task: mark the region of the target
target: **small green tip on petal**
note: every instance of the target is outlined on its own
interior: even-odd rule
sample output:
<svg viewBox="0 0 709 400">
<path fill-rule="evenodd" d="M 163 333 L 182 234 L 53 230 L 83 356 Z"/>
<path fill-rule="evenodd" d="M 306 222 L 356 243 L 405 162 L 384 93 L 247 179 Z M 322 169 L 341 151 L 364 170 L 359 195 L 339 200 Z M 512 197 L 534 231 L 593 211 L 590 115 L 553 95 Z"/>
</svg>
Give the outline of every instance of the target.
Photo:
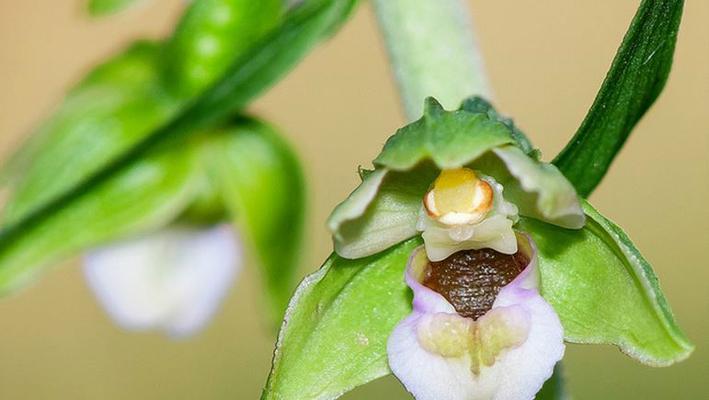
<svg viewBox="0 0 709 400">
<path fill-rule="evenodd" d="M 435 98 L 431 97 L 427 97 L 424 101 L 424 118 L 435 118 L 445 113 L 445 111 L 442 105 Z"/>
</svg>

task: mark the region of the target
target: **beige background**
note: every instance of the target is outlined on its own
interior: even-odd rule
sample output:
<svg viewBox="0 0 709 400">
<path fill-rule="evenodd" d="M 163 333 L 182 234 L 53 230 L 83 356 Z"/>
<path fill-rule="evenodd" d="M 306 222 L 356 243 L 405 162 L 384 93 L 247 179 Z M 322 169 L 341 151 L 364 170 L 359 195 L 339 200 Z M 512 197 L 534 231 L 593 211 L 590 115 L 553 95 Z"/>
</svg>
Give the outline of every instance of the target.
<svg viewBox="0 0 709 400">
<path fill-rule="evenodd" d="M 592 200 L 597 207 L 627 230 L 656 269 L 679 321 L 699 348 L 690 360 L 668 369 L 651 369 L 637 364 L 609 346 L 568 346 L 566 361 L 570 385 L 576 399 L 706 399 L 709 352 L 706 348 L 709 311 L 707 253 L 709 220 L 709 130 L 706 117 L 709 112 L 709 0 L 690 0 L 687 4 L 672 75 L 661 98 L 642 122 Z M 74 260 L 54 270 L 33 287 L 0 303 L 0 399 L 256 399 L 268 369 L 272 341 L 260 318 L 256 276 L 249 269 L 231 293 L 222 312 L 204 333 L 191 341 L 169 342 L 156 335 L 125 334 L 113 326 L 88 293 Z M 332 248 L 322 223 L 331 209 L 356 183 L 355 167 L 374 158 L 386 137 L 403 122 L 369 6 L 365 6 L 336 38 L 317 50 L 289 76 L 255 104 L 253 110 L 280 125 L 304 158 L 311 187 L 310 242 L 303 274 L 316 268 Z M 476 1 L 470 2 L 499 108 L 516 119 L 550 159 L 577 127 L 592 99 L 639 1 L 577 1 Z M 0 148 L 3 156 L 62 98 L 62 93 L 93 64 L 139 36 L 157 37 L 168 32 L 183 1 L 154 0 L 114 18 L 91 22 L 82 14 L 78 0 L 0 0 Z M 349 399 L 407 398 L 396 382 L 391 377 L 350 394 Z"/>
</svg>

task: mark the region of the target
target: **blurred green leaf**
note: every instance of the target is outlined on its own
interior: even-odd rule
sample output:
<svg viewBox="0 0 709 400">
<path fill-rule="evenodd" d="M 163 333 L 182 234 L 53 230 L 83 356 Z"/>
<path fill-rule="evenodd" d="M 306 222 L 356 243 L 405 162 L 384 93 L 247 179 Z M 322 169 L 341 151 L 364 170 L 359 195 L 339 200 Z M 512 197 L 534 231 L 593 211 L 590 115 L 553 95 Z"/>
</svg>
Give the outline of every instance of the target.
<svg viewBox="0 0 709 400">
<path fill-rule="evenodd" d="M 334 399 L 355 387 L 390 373 L 387 361 L 386 342 L 395 325 L 411 311 L 411 294 L 403 280 L 405 266 L 413 249 L 422 243 L 417 237 L 397 245 L 384 252 L 366 258 L 347 260 L 333 254 L 320 270 L 309 276 L 301 283 L 289 305 L 277 344 L 273 365 L 262 399 Z"/>
<path fill-rule="evenodd" d="M 224 73 L 231 63 L 267 33 L 277 26 L 283 16 L 284 4 L 283 0 L 200 0 L 192 3 L 182 18 L 167 46 L 168 74 L 170 83 L 176 87 L 179 94 L 191 96 L 198 93 L 210 85 Z"/>
<path fill-rule="evenodd" d="M 190 153 L 183 151 L 160 152 L 140 160 L 98 184 L 78 198 L 55 211 L 44 216 L 36 223 L 29 224 L 11 241 L 3 240 L 0 249 L 0 294 L 5 294 L 22 286 L 49 264 L 83 249 L 159 228 L 175 218 L 185 207 L 194 195 L 196 187 L 194 169 L 190 161 Z"/>
<path fill-rule="evenodd" d="M 95 17 L 109 15 L 122 10 L 133 4 L 137 0 L 89 0 L 87 6 L 88 11 L 90 15 Z"/>
<path fill-rule="evenodd" d="M 218 80 L 201 95 L 183 112 L 162 128 L 153 133 L 154 141 L 160 141 L 163 136 L 173 136 L 182 135 L 196 129 L 213 125 L 228 118 L 234 111 L 242 109 L 255 97 L 275 83 L 310 51 L 316 44 L 325 39 L 344 23 L 357 3 L 357 0 L 321 0 L 308 2 L 287 13 L 282 23 L 263 38 L 252 46 L 235 61 Z"/>
<path fill-rule="evenodd" d="M 122 57 L 91 75 L 70 96 L 68 103 L 80 103 L 75 106 L 65 104 L 43 133 L 29 143 L 10 164 L 9 173 L 23 171 L 22 166 L 29 166 L 29 172 L 8 179 L 14 189 L 7 207 L 0 237 L 0 276 L 5 276 L 0 282 L 0 292 L 4 291 L 3 282 L 16 282 L 12 275 L 22 273 L 12 264 L 4 265 L 1 254 L 13 253 L 20 243 L 29 243 L 35 230 L 44 228 L 45 224 L 74 209 L 76 203 L 94 195 L 94 191 L 131 169 L 133 165 L 169 147 L 180 148 L 185 138 L 221 124 L 286 73 L 316 44 L 325 38 L 344 22 L 356 4 L 355 0 L 342 1 L 311 1 L 291 11 L 280 25 L 236 60 L 216 83 L 196 99 L 185 102 L 172 99 L 163 92 L 164 85 L 157 78 L 153 62 L 158 49 L 154 46 L 128 51 L 126 58 L 133 60 L 132 51 L 142 54 L 133 65 L 143 65 L 147 75 L 129 73 L 120 65 Z M 88 94 L 82 101 L 80 94 L 101 85 L 105 78 L 108 93 Z M 112 102 L 93 111 L 91 106 L 116 96 Z M 25 269 L 35 269 L 36 265 L 25 265 Z"/>
<path fill-rule="evenodd" d="M 177 102 L 164 91 L 158 67 L 160 48 L 156 43 L 138 42 L 114 58 L 97 67 L 72 90 L 58 110 L 29 140 L 9 164 L 5 166 L 7 174 L 13 175 L 10 200 L 3 212 L 3 227 L 15 224 L 62 193 L 90 177 L 98 169 L 106 167 L 111 159 L 127 151 L 139 143 L 154 129 L 164 123 L 177 107 Z"/>
<path fill-rule="evenodd" d="M 273 129 L 255 120 L 243 120 L 206 142 L 201 153 L 201 163 L 205 165 L 216 187 L 220 188 L 223 201 L 231 213 L 235 224 L 239 226 L 263 270 L 263 275 L 274 321 L 280 322 L 294 286 L 295 273 L 299 262 L 304 222 L 305 198 L 305 183 L 299 162 L 290 148 Z"/>
<path fill-rule="evenodd" d="M 584 208 L 588 218 L 586 225 L 582 230 L 568 230 L 535 220 L 522 218 L 518 229 L 529 233 L 537 244 L 543 296 L 554 308 L 563 323 L 566 340 L 578 343 L 594 343 L 615 344 L 625 353 L 643 363 L 654 366 L 666 366 L 688 357 L 693 347 L 676 323 L 669 307 L 659 287 L 658 281 L 651 267 L 620 228 L 605 218 L 589 205 L 585 203 Z"/>
<path fill-rule="evenodd" d="M 346 19 L 356 2 L 355 0 L 309 2 L 291 12 L 282 25 L 261 42 L 255 45 L 231 67 L 218 82 L 167 123 L 143 135 L 134 143 L 114 149 L 102 150 L 107 152 L 83 164 L 81 172 L 78 168 L 72 168 L 78 176 L 57 182 L 57 190 L 44 189 L 41 200 L 33 197 L 29 205 L 10 204 L 10 208 L 20 208 L 24 212 L 10 212 L 13 218 L 5 221 L 4 230 L 17 229 L 16 225 L 22 225 L 22 220 L 55 207 L 53 203 L 59 203 L 87 189 L 96 182 L 106 178 L 135 159 L 165 142 L 174 141 L 187 134 L 216 125 L 227 118 L 237 110 L 244 108 L 250 100 L 271 85 L 291 68 L 317 43 L 328 35 Z M 64 129 L 86 140 L 93 136 L 85 133 L 74 133 L 84 120 L 80 119 Z M 67 160 L 81 149 L 72 146 L 70 155 L 62 153 L 60 159 Z M 102 122 L 113 119 L 113 114 L 98 119 Z M 85 113 L 86 118 L 91 118 L 90 113 Z M 25 201 L 11 201 L 19 204 Z M 43 151 L 52 146 L 44 146 Z M 23 178 L 30 181 L 35 179 Z"/>
<path fill-rule="evenodd" d="M 643 0 L 617 53 L 611 67 L 593 104 L 578 131 L 553 162 L 560 168 L 577 189 L 581 196 L 587 197 L 600 182 L 618 152 L 636 124 L 662 91 L 670 70 L 683 8 L 683 0 Z"/>
</svg>

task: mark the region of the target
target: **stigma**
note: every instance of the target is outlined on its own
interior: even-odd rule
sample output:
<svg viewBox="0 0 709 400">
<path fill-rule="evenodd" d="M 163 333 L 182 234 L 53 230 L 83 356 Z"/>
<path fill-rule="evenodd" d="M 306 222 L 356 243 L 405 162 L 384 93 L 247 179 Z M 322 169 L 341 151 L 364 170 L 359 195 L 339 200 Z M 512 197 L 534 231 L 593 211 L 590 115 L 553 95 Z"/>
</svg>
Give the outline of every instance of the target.
<svg viewBox="0 0 709 400">
<path fill-rule="evenodd" d="M 430 191 L 425 194 L 423 203 L 425 210 L 429 217 L 441 223 L 448 225 L 461 225 L 472 224 L 482 221 L 492 208 L 494 197 L 494 192 L 490 184 L 484 180 L 479 178 L 474 171 L 468 168 L 453 169 L 443 170 L 434 182 Z"/>
</svg>

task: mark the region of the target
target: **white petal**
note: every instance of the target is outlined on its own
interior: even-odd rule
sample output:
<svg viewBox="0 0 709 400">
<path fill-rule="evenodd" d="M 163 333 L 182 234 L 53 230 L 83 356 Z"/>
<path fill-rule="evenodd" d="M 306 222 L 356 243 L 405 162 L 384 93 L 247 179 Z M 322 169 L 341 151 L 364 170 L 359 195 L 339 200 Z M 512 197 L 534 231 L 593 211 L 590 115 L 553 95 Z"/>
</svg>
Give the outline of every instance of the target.
<svg viewBox="0 0 709 400">
<path fill-rule="evenodd" d="M 203 327 L 216 311 L 231 285 L 240 266 L 241 252 L 235 232 L 227 224 L 206 229 L 173 228 L 91 251 L 85 256 L 84 271 L 89 285 L 107 312 L 119 325 L 130 330 L 159 330 L 175 337 L 191 335 Z"/>
<path fill-rule="evenodd" d="M 536 281 L 536 260 L 532 243 L 520 237 L 520 249 L 531 256 L 531 263 L 516 279 L 501 290 L 491 310 L 475 322 L 456 314 L 452 306 L 441 296 L 420 284 L 426 261 L 424 252 L 419 251 L 414 254 L 407 269 L 407 283 L 414 291 L 414 305 L 412 314 L 398 325 L 389 338 L 387 346 L 390 368 L 410 392 L 419 400 L 531 400 L 551 375 L 555 364 L 562 358 L 564 351 L 562 326 L 554 310 L 538 293 Z M 431 346 L 431 338 L 439 333 L 428 331 L 436 318 L 455 328 L 445 334 Z M 493 353 L 493 363 L 474 364 L 471 349 Z M 466 332 L 465 325 L 478 330 L 475 341 L 465 342 L 457 334 Z M 466 342 L 469 348 L 457 351 L 451 346 Z M 500 350 L 493 347 L 504 339 L 509 343 Z"/>
</svg>

